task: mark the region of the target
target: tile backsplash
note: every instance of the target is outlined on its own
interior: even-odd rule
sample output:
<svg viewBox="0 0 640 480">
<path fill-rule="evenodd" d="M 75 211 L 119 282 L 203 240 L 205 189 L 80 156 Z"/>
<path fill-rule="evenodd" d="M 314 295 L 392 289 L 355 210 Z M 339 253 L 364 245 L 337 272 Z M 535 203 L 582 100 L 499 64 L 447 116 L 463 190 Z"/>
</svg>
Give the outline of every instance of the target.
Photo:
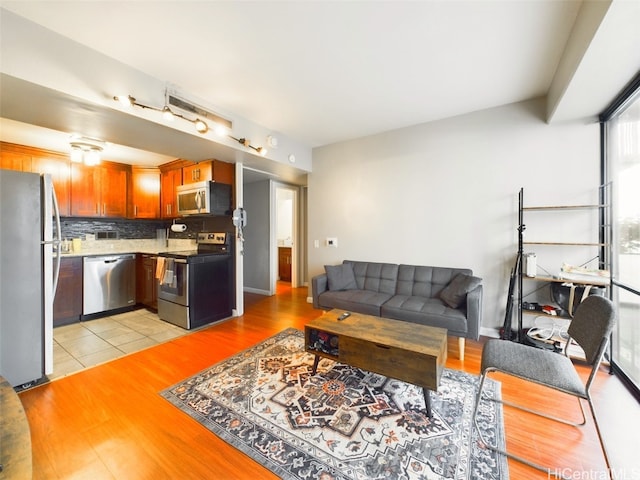
<svg viewBox="0 0 640 480">
<path fill-rule="evenodd" d="M 173 221 L 169 220 L 147 221 L 149 220 L 104 219 L 61 217 L 62 239 L 79 238 L 86 241 L 86 235 L 95 235 L 98 239 L 98 232 L 108 232 L 99 236 L 110 238 L 115 237 L 120 240 L 135 239 L 157 239 L 157 230 L 165 230 L 170 227 Z M 212 231 L 233 232 L 234 228 L 230 217 L 215 216 L 217 217 L 192 217 L 176 219 L 175 223 L 184 223 L 188 228 L 183 232 L 169 232 L 169 238 L 176 239 L 195 239 L 198 232 L 205 231 Z"/>
</svg>

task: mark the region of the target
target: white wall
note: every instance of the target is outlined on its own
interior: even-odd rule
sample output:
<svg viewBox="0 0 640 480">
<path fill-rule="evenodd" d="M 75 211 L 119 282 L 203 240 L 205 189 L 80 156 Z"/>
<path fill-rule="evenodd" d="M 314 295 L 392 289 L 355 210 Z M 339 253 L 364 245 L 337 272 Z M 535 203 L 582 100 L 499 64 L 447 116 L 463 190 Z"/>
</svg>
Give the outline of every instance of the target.
<svg viewBox="0 0 640 480">
<path fill-rule="evenodd" d="M 276 237 L 278 245 L 290 246 L 293 238 L 293 191 L 282 188 L 276 188 L 276 218 L 277 228 Z"/>
<path fill-rule="evenodd" d="M 309 175 L 308 194 L 308 277 L 324 272 L 323 265 L 341 263 L 344 259 L 469 268 L 484 279 L 484 327 L 499 327 L 503 322 L 509 274 L 517 249 L 518 190 L 524 187 L 528 205 L 596 203 L 599 180 L 599 128 L 597 124 L 545 124 L 545 99 L 538 99 L 314 149 L 313 173 Z M 592 216 L 580 219 L 580 229 L 595 232 Z M 324 247 L 326 237 L 338 237 L 338 248 Z M 569 226 L 573 217 L 560 223 Z M 319 240 L 320 248 L 314 248 L 314 240 Z"/>
<path fill-rule="evenodd" d="M 247 213 L 247 224 L 244 230 L 244 268 L 243 272 L 244 278 L 244 291 L 269 295 L 271 290 L 270 283 L 270 266 L 272 261 L 270 250 L 270 231 L 271 225 L 270 208 L 270 200 L 271 182 L 267 180 L 244 185 L 244 207 Z"/>
</svg>

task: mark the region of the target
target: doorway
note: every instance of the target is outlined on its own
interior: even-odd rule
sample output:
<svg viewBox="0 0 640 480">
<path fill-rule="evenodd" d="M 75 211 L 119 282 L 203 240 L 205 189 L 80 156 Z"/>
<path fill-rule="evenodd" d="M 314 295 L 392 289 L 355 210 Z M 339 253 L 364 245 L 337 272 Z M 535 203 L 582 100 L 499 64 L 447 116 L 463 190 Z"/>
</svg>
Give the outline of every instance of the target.
<svg viewBox="0 0 640 480">
<path fill-rule="evenodd" d="M 298 287 L 298 255 L 299 251 L 298 228 L 298 191 L 296 187 L 274 182 L 274 216 L 275 224 L 272 229 L 272 238 L 276 236 L 272 244 L 276 246 L 272 256 L 276 262 L 276 267 L 272 276 L 272 290 L 275 294 L 278 281 L 289 283 L 292 288 Z"/>
<path fill-rule="evenodd" d="M 238 248 L 239 253 L 237 264 L 237 295 L 245 292 L 271 296 L 277 293 L 279 274 L 279 248 L 290 248 L 290 255 L 286 261 L 290 266 L 291 274 L 287 284 L 291 288 L 299 287 L 304 276 L 302 270 L 304 263 L 299 259 L 304 258 L 304 206 L 299 204 L 304 200 L 306 191 L 304 187 L 277 181 L 270 177 L 277 176 L 245 167 L 237 177 L 237 182 L 242 181 L 242 197 L 237 198 L 247 213 L 247 221 L 243 237 Z"/>
</svg>

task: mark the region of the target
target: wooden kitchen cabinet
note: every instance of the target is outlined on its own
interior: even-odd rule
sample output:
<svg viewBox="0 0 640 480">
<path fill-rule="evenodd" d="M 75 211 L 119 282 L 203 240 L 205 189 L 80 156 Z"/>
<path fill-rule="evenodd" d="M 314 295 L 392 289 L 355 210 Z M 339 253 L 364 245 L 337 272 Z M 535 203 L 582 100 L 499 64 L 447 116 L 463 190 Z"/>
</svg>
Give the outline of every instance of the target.
<svg viewBox="0 0 640 480">
<path fill-rule="evenodd" d="M 133 167 L 131 174 L 131 187 L 132 197 L 130 213 L 130 218 L 139 219 L 155 219 L 160 218 L 160 172 L 158 169 L 144 168 L 139 168 Z"/>
<path fill-rule="evenodd" d="M 51 175 L 61 216 L 69 216 L 71 212 L 70 179 L 71 175 L 70 162 L 68 158 L 62 155 L 40 155 L 32 157 L 32 171 L 39 173 L 46 173 Z"/>
<path fill-rule="evenodd" d="M 96 166 L 88 166 L 78 163 L 71 163 L 71 215 L 83 217 L 118 217 L 125 218 L 127 214 L 127 181 L 130 168 L 128 165 L 106 162 Z"/>
<path fill-rule="evenodd" d="M 284 281 L 290 282 L 292 274 L 292 251 L 291 247 L 278 247 L 279 269 L 279 280 Z"/>
<path fill-rule="evenodd" d="M 182 185 L 182 168 L 169 169 L 171 170 L 162 171 L 161 176 L 161 218 L 174 218 L 177 216 L 176 189 L 179 185 Z"/>
<path fill-rule="evenodd" d="M 146 254 L 137 254 L 137 261 L 136 284 L 136 299 L 137 303 L 153 309 L 157 309 L 157 294 L 158 282 L 155 276 L 157 263 L 157 256 Z"/>
<path fill-rule="evenodd" d="M 0 168 L 10 170 L 31 172 L 32 158 L 31 154 L 20 150 L 22 150 L 20 146 L 4 142 L 0 142 Z"/>
<path fill-rule="evenodd" d="M 234 164 L 215 160 L 209 160 L 186 166 L 182 168 L 182 183 L 185 184 L 210 180 L 220 183 L 234 185 L 234 175 L 235 169 Z"/>
<path fill-rule="evenodd" d="M 70 162 L 68 156 L 64 154 L 36 148 L 4 142 L 0 142 L 0 168 L 12 170 L 45 174 L 46 173 L 51 175 L 53 184 L 58 202 L 61 216 L 68 216 L 70 213 Z"/>
<path fill-rule="evenodd" d="M 83 264 L 82 257 L 61 257 L 60 273 L 53 306 L 53 323 L 54 327 L 72 323 L 79 322 L 82 314 L 83 276 Z"/>
<path fill-rule="evenodd" d="M 182 168 L 182 180 L 183 184 L 187 184 L 205 181 L 209 181 L 213 180 L 213 161 L 205 161 L 195 164 L 186 166 Z"/>
<path fill-rule="evenodd" d="M 214 181 L 225 184 L 234 185 L 235 172 L 235 165 L 232 163 L 223 162 L 218 160 L 213 160 L 212 164 L 213 168 L 213 172 L 212 177 Z"/>
</svg>

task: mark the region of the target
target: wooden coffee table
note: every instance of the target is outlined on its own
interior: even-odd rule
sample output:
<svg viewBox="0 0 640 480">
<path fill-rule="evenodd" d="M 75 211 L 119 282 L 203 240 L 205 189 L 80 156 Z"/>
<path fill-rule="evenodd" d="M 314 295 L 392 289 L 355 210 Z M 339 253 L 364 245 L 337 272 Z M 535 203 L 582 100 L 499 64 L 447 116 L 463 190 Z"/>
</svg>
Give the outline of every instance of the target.
<svg viewBox="0 0 640 480">
<path fill-rule="evenodd" d="M 315 355 L 313 374 L 315 374 L 320 358 L 325 357 L 339 362 L 410 383 L 422 387 L 428 416 L 432 417 L 429 390 L 437 391 L 447 355 L 447 329 L 430 327 L 417 324 L 356 313 L 351 313 L 345 320 L 337 320 L 344 311 L 332 310 L 305 325 L 305 350 Z"/>
</svg>

